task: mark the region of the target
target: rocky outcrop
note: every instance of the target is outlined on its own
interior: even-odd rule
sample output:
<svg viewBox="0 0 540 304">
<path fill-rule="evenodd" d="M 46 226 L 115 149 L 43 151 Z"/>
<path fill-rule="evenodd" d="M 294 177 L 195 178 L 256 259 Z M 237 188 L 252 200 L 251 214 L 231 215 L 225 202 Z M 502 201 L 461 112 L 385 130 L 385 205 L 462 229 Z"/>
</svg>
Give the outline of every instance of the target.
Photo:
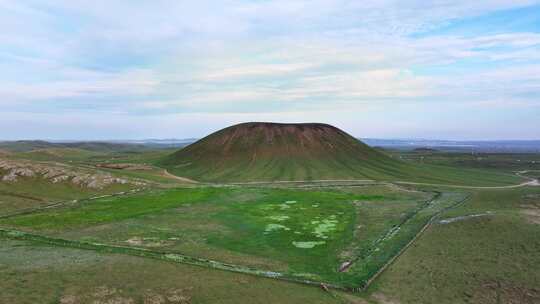
<svg viewBox="0 0 540 304">
<path fill-rule="evenodd" d="M 77 186 L 94 189 L 101 189 L 114 184 L 130 184 L 140 186 L 146 185 L 142 181 L 116 177 L 106 172 L 92 171 L 84 169 L 71 167 L 63 164 L 55 163 L 41 163 L 26 161 L 0 159 L 0 181 L 13 183 L 23 178 L 39 178 L 44 179 L 54 184 L 63 182 L 70 183 Z"/>
</svg>

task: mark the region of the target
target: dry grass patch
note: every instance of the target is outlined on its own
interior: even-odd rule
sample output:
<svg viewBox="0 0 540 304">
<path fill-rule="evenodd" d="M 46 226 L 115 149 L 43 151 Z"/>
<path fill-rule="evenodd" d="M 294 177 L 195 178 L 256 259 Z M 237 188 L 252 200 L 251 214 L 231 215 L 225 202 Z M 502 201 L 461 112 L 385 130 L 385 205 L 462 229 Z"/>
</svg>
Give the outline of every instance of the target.
<svg viewBox="0 0 540 304">
<path fill-rule="evenodd" d="M 382 293 L 374 293 L 372 296 L 373 299 L 376 300 L 377 303 L 382 304 L 400 304 L 400 302 L 394 299 L 393 299 L 386 295 Z"/>
<path fill-rule="evenodd" d="M 521 213 L 524 216 L 528 223 L 535 224 L 540 224 L 540 194 L 533 193 L 535 194 L 528 194 L 523 196 L 524 203 L 520 205 Z"/>
<path fill-rule="evenodd" d="M 519 304 L 529 304 L 540 303 L 540 289 L 536 288 L 528 288 L 520 286 L 516 286 L 508 283 L 497 281 L 490 281 L 483 284 L 481 288 L 477 289 L 475 293 L 473 294 L 471 302 L 480 304 L 485 303 L 496 303 Z"/>
<path fill-rule="evenodd" d="M 540 224 L 540 208 L 537 207 L 533 205 L 528 205 L 528 206 L 522 209 L 521 212 L 525 217 L 528 223 L 535 224 Z"/>
</svg>

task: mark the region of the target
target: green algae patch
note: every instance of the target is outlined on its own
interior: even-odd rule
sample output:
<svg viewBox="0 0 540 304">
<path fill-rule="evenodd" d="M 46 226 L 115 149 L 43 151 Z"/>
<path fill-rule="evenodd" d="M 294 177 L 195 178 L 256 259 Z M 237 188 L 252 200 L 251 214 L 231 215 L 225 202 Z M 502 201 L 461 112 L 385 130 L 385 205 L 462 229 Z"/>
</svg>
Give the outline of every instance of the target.
<svg viewBox="0 0 540 304">
<path fill-rule="evenodd" d="M 329 218 L 330 219 L 325 219 L 319 224 L 319 221 L 312 221 L 312 225 L 314 222 L 318 225 L 314 228 L 313 233 L 316 237 L 320 238 L 327 239 L 329 234 L 333 232 L 336 228 L 339 223 L 339 221 L 335 219 L 337 217 L 334 215 Z"/>
<path fill-rule="evenodd" d="M 269 216 L 268 219 L 280 222 L 283 221 L 284 221 L 290 218 L 289 216 L 285 215 L 276 215 L 274 216 Z"/>
<path fill-rule="evenodd" d="M 269 232 L 281 230 L 289 231 L 291 229 L 283 225 L 279 224 L 268 224 L 265 229 L 265 232 Z"/>
<path fill-rule="evenodd" d="M 225 226 L 232 230 L 232 233 L 211 236 L 207 241 L 213 246 L 225 248 L 231 251 L 271 258 L 287 265 L 292 273 L 304 273 L 329 278 L 336 275 L 336 267 L 341 263 L 339 255 L 352 241 L 356 217 L 355 201 L 370 200 L 381 200 L 382 196 L 371 196 L 332 190 L 328 191 L 311 191 L 287 189 L 264 190 L 266 194 L 257 201 L 240 202 L 230 205 L 217 216 Z"/>
<path fill-rule="evenodd" d="M 316 247 L 314 246 L 322 245 L 326 243 L 325 241 L 309 241 L 305 242 L 301 241 L 295 241 L 291 243 L 295 246 L 295 247 L 305 249 L 310 249 Z"/>
</svg>

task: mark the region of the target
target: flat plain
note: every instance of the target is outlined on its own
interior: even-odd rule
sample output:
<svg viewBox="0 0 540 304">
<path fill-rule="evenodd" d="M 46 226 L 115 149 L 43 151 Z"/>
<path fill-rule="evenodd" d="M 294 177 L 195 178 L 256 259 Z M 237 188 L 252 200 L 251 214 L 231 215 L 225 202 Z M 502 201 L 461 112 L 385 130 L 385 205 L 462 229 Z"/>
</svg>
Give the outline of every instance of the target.
<svg viewBox="0 0 540 304">
<path fill-rule="evenodd" d="M 1 182 L 3 191 L 0 200 L 0 273 L 2 277 L 0 302 L 13 303 L 101 303 L 296 303 L 308 301 L 315 303 L 474 303 L 516 302 L 535 303 L 540 299 L 538 270 L 540 189 L 533 186 L 510 188 L 480 188 L 485 186 L 510 185 L 538 176 L 529 163 L 518 162 L 508 169 L 509 156 L 501 157 L 486 165 L 482 161 L 456 164 L 457 155 L 434 155 L 434 166 L 445 166 L 454 170 L 471 167 L 478 172 L 497 170 L 498 176 L 515 176 L 471 188 L 463 188 L 395 183 L 388 181 L 339 181 L 288 183 L 239 184 L 187 183 L 163 175 L 163 170 L 153 163 L 167 152 L 158 151 L 77 153 L 69 150 L 69 166 L 144 184 L 113 184 L 94 189 L 66 183 L 51 183 L 38 176 L 22 177 L 15 182 Z M 60 161 L 61 150 L 55 152 L 53 159 L 24 152 L 13 152 L 5 159 L 43 164 Z M 105 162 L 114 163 L 147 164 L 149 168 L 129 170 L 98 167 Z M 430 167 L 430 157 L 421 158 Z"/>
</svg>

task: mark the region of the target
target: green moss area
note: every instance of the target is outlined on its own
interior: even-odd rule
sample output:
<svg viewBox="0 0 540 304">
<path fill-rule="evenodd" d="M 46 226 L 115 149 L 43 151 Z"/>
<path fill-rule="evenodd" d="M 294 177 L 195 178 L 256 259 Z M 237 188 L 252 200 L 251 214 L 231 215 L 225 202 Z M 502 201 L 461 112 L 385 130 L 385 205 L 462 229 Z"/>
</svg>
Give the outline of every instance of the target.
<svg viewBox="0 0 540 304">
<path fill-rule="evenodd" d="M 18 226 L 26 227 L 41 231 L 46 230 L 64 230 L 117 221 L 140 216 L 179 206 L 187 203 L 203 201 L 208 199 L 214 195 L 223 194 L 227 192 L 216 188 L 204 188 L 190 189 L 186 188 L 167 191 L 152 190 L 140 195 L 129 195 L 121 197 L 110 197 L 96 200 L 89 203 L 84 202 L 63 208 L 52 209 L 42 212 L 7 219 L 1 222 Z"/>
<path fill-rule="evenodd" d="M 337 192 L 309 192 L 285 190 L 270 191 L 263 199 L 234 204 L 229 206 L 217 214 L 220 223 L 229 229 L 231 233 L 223 234 L 214 234 L 209 237 L 208 241 L 211 245 L 249 254 L 266 256 L 284 262 L 290 266 L 288 271 L 298 274 L 307 279 L 319 280 L 332 277 L 339 266 L 339 255 L 352 240 L 354 226 L 356 219 L 356 211 L 352 201 L 357 200 L 382 200 L 383 196 L 366 196 Z"/>
<path fill-rule="evenodd" d="M 11 228 L 62 239 L 143 248 L 154 251 L 176 253 L 279 273 L 288 278 L 324 282 L 346 288 L 356 288 L 361 286 L 405 244 L 409 241 L 435 212 L 425 209 L 433 193 L 407 192 L 384 186 L 368 186 L 360 188 L 345 187 L 316 190 L 227 187 L 206 187 L 154 190 L 144 193 L 105 198 L 0 220 L 0 226 Z M 341 264 L 352 261 L 349 271 L 339 272 Z M 396 227 L 405 232 L 396 233 Z"/>
</svg>

